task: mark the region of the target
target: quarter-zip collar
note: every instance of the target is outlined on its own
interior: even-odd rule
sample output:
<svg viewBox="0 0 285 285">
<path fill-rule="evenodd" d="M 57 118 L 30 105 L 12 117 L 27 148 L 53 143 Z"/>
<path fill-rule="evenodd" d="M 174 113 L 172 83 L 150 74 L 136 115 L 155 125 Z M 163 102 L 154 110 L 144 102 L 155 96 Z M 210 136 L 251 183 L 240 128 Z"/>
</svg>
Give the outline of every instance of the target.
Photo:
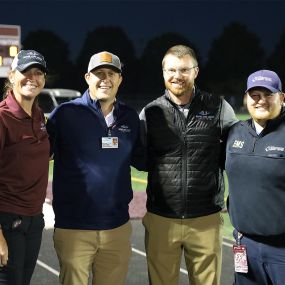
<svg viewBox="0 0 285 285">
<path fill-rule="evenodd" d="M 82 103 L 88 105 L 92 107 L 97 111 L 99 111 L 102 115 L 104 117 L 101 110 L 101 106 L 99 100 L 95 99 L 92 99 L 89 92 L 89 89 L 86 90 L 86 91 L 79 100 L 81 100 Z M 118 106 L 121 105 L 126 105 L 118 100 L 115 100 L 114 104 L 113 105 L 114 108 L 113 111 L 114 120 L 121 116 L 121 108 Z"/>
</svg>

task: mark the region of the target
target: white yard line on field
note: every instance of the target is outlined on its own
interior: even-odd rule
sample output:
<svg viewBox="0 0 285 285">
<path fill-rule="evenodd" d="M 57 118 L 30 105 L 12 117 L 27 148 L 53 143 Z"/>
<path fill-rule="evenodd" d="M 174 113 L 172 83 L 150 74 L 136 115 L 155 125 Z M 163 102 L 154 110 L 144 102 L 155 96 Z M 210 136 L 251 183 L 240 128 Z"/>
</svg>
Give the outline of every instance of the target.
<svg viewBox="0 0 285 285">
<path fill-rule="evenodd" d="M 37 264 L 48 271 L 57 276 L 59 276 L 59 272 L 45 263 L 39 260 L 37 260 Z"/>
</svg>

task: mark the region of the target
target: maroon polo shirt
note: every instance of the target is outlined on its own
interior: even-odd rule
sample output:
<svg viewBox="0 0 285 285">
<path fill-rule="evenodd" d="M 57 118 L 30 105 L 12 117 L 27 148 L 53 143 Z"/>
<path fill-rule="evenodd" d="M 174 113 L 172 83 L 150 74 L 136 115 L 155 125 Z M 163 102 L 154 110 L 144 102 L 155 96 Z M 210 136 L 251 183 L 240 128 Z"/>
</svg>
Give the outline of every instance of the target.
<svg viewBox="0 0 285 285">
<path fill-rule="evenodd" d="M 0 103 L 0 212 L 6 212 L 30 216 L 38 214 L 42 212 L 42 208 L 45 198 L 48 179 L 49 153 L 49 143 L 48 136 L 45 125 L 44 117 L 40 109 L 34 104 L 31 117 L 23 110 L 12 94 L 9 94 L 7 98 Z"/>
</svg>

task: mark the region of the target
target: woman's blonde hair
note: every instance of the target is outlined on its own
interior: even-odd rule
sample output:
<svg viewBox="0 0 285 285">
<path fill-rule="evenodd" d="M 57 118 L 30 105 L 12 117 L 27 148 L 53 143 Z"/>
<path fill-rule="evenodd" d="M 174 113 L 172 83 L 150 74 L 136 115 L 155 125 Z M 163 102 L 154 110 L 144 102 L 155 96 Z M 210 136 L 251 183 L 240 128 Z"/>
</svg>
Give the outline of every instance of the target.
<svg viewBox="0 0 285 285">
<path fill-rule="evenodd" d="M 3 99 L 5 99 L 8 95 L 8 91 L 11 91 L 13 88 L 13 84 L 10 82 L 9 77 L 9 75 L 14 71 L 9 71 L 8 76 L 4 83 L 3 92 Z"/>
</svg>

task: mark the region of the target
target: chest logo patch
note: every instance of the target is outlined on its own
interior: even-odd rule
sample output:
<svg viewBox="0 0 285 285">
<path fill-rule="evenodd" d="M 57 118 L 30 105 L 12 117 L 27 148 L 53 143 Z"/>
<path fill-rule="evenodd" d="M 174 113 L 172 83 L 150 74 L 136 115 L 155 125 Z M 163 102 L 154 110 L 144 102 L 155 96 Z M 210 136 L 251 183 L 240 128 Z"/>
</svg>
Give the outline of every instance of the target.
<svg viewBox="0 0 285 285">
<path fill-rule="evenodd" d="M 232 146 L 234 148 L 241 148 L 239 149 L 243 148 L 244 144 L 244 141 L 235 140 Z"/>
<path fill-rule="evenodd" d="M 210 113 L 212 112 L 206 111 L 201 111 L 196 115 L 196 119 L 209 120 L 213 120 L 215 116 Z"/>
<path fill-rule="evenodd" d="M 42 131 L 46 131 L 46 127 L 44 123 L 41 123 L 40 130 Z"/>
<path fill-rule="evenodd" d="M 130 133 L 131 131 L 130 127 L 127 125 L 122 125 L 117 129 L 120 131 L 126 133 Z"/>
<path fill-rule="evenodd" d="M 265 149 L 266 152 L 273 151 L 277 151 L 284 152 L 284 147 L 272 146 L 267 146 Z"/>
</svg>

